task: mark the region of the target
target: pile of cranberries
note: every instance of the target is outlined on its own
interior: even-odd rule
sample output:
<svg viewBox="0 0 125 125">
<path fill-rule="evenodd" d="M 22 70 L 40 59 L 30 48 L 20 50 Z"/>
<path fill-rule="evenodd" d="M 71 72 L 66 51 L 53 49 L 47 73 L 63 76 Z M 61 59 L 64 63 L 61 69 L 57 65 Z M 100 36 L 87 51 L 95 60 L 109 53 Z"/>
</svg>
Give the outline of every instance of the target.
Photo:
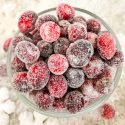
<svg viewBox="0 0 125 125">
<path fill-rule="evenodd" d="M 100 22 L 96 19 L 86 19 L 80 15 L 76 16 L 74 8 L 69 5 L 63 3 L 58 5 L 56 11 L 57 17 L 49 14 L 38 17 L 37 13 L 31 11 L 27 11 L 23 13 L 20 17 L 18 21 L 18 28 L 22 35 L 19 35 L 14 38 L 7 39 L 4 45 L 4 50 L 7 51 L 11 42 L 14 47 L 14 56 L 12 60 L 12 68 L 14 73 L 13 78 L 12 84 L 15 89 L 20 92 L 29 94 L 29 97 L 33 99 L 40 109 L 45 111 L 48 110 L 52 110 L 56 111 L 65 110 L 69 111 L 71 113 L 76 113 L 80 111 L 87 106 L 91 104 L 102 96 L 110 91 L 112 87 L 112 67 L 116 67 L 121 65 L 123 61 L 123 53 L 117 49 L 115 40 L 111 33 L 107 31 L 101 31 L 101 26 Z"/>
</svg>

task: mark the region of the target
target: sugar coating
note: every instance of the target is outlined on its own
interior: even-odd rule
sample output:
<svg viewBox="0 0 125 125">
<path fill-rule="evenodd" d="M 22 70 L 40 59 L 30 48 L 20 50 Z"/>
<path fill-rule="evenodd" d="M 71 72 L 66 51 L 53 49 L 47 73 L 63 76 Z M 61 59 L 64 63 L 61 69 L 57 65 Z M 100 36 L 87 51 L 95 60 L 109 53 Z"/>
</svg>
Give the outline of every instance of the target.
<svg viewBox="0 0 125 125">
<path fill-rule="evenodd" d="M 38 60 L 39 56 L 40 56 L 40 52 L 37 46 L 36 46 L 32 43 L 28 41 L 22 41 L 18 43 L 15 49 L 15 52 L 17 56 L 22 62 L 27 63 L 32 63 Z"/>
<path fill-rule="evenodd" d="M 61 54 L 53 54 L 49 57 L 48 62 L 48 67 L 51 72 L 56 75 L 62 75 L 65 71 L 66 73 L 66 69 L 67 70 L 69 66 L 67 58 L 63 55 Z"/>
<path fill-rule="evenodd" d="M 85 18 L 81 16 L 76 16 L 75 18 L 74 16 L 72 23 L 78 22 L 83 24 L 83 25 L 87 27 L 87 23 Z"/>
<path fill-rule="evenodd" d="M 99 21 L 95 19 L 89 19 L 87 22 L 87 30 L 90 32 L 98 33 L 100 31 L 101 27 L 101 25 Z"/>
<path fill-rule="evenodd" d="M 89 58 L 92 57 L 92 56 L 94 52 L 93 46 L 92 45 L 89 41 L 82 39 L 76 41 L 75 42 L 70 44 L 69 48 L 67 50 L 66 54 L 69 62 L 72 67 L 77 68 L 83 68 L 81 67 L 86 66 L 89 62 Z"/>
<path fill-rule="evenodd" d="M 31 89 L 39 90 L 45 87 L 47 84 L 49 80 L 50 74 L 48 67 L 47 67 L 45 62 L 44 61 L 41 61 L 37 62 L 31 66 L 30 67 L 28 73 L 27 72 L 28 84 L 33 88 Z"/>
<path fill-rule="evenodd" d="M 75 90 L 73 91 L 72 91 L 68 93 L 67 94 L 65 98 L 65 103 L 67 110 L 71 113 L 76 113 L 80 111 L 84 106 L 84 97 L 81 92 L 80 92 L 76 90 Z"/>
<path fill-rule="evenodd" d="M 51 108 L 53 104 L 54 100 L 54 97 L 50 95 L 50 93 L 46 90 L 42 90 L 44 91 L 37 92 L 37 93 L 35 97 L 35 101 L 37 105 L 38 105 L 41 110 L 47 110 Z"/>
<path fill-rule="evenodd" d="M 0 77 L 6 77 L 7 75 L 7 68 L 6 64 L 0 64 Z"/>
<path fill-rule="evenodd" d="M 80 89 L 82 92 L 82 94 L 91 99 L 95 99 L 99 97 L 100 95 L 100 93 L 95 90 L 93 86 L 93 83 L 94 79 L 88 79 L 86 78 L 84 82 L 81 86 Z"/>
<path fill-rule="evenodd" d="M 62 98 L 65 94 L 67 91 L 68 86 L 66 78 L 62 75 L 57 75 L 59 76 L 55 75 L 52 75 L 50 78 L 48 85 L 48 89 L 50 93 L 50 95 L 51 95 L 57 98 Z"/>
<path fill-rule="evenodd" d="M 108 60 L 110 59 L 115 55 L 116 51 L 116 42 L 112 35 L 111 34 L 107 32 L 104 32 L 98 36 L 97 41 L 97 46 L 98 52 L 103 59 Z"/>
<path fill-rule="evenodd" d="M 117 50 L 115 54 L 111 59 L 106 61 L 110 66 L 120 66 L 124 61 L 124 56 L 122 51 Z"/>
<path fill-rule="evenodd" d="M 83 66 L 83 71 L 88 78 L 95 78 L 96 77 L 102 73 L 104 69 L 104 62 L 98 57 L 94 55 L 93 58 L 92 56 L 88 64 L 84 67 Z"/>
<path fill-rule="evenodd" d="M 21 92 L 24 92 L 25 93 L 31 90 L 31 88 L 28 84 L 27 77 L 27 72 L 19 72 L 13 75 L 13 77 L 12 84 L 15 89 Z"/>
<path fill-rule="evenodd" d="M 53 105 L 54 110 L 59 111 L 65 109 L 65 107 L 64 98 L 58 98 L 60 99 L 55 99 Z"/>
<path fill-rule="evenodd" d="M 79 39 L 85 39 L 87 36 L 87 31 L 86 26 L 85 26 L 82 24 L 78 22 L 74 22 L 76 23 L 69 25 L 68 30 L 68 37 L 71 42 L 73 42 Z"/>
<path fill-rule="evenodd" d="M 57 15 L 60 21 L 61 20 L 72 20 L 75 14 L 74 8 L 67 4 L 62 3 L 58 5 L 56 11 L 57 11 Z"/>
<path fill-rule="evenodd" d="M 72 88 L 79 88 L 84 82 L 84 74 L 82 70 L 82 69 L 69 68 L 67 72 L 66 71 L 67 82 L 68 80 L 68 85 Z"/>
<path fill-rule="evenodd" d="M 47 58 L 48 57 L 52 54 L 53 51 L 52 44 L 47 42 L 43 40 L 42 40 L 37 43 L 37 47 L 38 47 L 40 52 L 40 56 Z"/>
<path fill-rule="evenodd" d="M 60 36 L 60 28 L 55 22 L 49 21 L 47 22 L 46 22 L 43 24 L 42 25 L 40 28 L 40 34 L 42 38 L 44 41 L 52 43 L 53 42 L 57 40 Z"/>
<path fill-rule="evenodd" d="M 61 36 L 66 37 L 68 36 L 68 27 L 70 24 L 70 22 L 66 20 L 62 20 L 58 22 L 58 23 L 60 27 L 60 31 L 61 29 L 60 34 Z"/>
<path fill-rule="evenodd" d="M 67 38 L 61 37 L 56 41 L 55 41 L 53 45 L 54 47 L 54 52 L 60 54 L 66 55 L 66 52 L 70 44 L 69 40 Z"/>
<path fill-rule="evenodd" d="M 97 39 L 98 35 L 92 32 L 88 32 L 87 35 L 87 41 L 88 39 L 89 43 L 90 41 L 94 48 L 98 47 L 97 46 Z"/>
<path fill-rule="evenodd" d="M 4 51 L 7 52 L 12 41 L 12 38 L 9 38 L 5 40 L 3 47 Z"/>
<path fill-rule="evenodd" d="M 20 72 L 25 70 L 25 63 L 20 60 L 17 56 L 14 56 L 11 63 L 12 67 L 12 69 L 16 72 Z"/>
<path fill-rule="evenodd" d="M 46 14 L 46 15 L 39 17 L 36 22 L 35 27 L 39 30 L 40 30 L 40 26 L 41 27 L 43 23 L 50 21 L 57 23 L 57 20 L 55 16 L 50 14 Z"/>
<path fill-rule="evenodd" d="M 35 23 L 38 17 L 36 13 L 33 11 L 27 11 L 23 13 L 22 13 L 18 21 L 18 27 L 20 31 L 20 32 L 24 33 L 31 32 L 35 27 Z"/>
</svg>

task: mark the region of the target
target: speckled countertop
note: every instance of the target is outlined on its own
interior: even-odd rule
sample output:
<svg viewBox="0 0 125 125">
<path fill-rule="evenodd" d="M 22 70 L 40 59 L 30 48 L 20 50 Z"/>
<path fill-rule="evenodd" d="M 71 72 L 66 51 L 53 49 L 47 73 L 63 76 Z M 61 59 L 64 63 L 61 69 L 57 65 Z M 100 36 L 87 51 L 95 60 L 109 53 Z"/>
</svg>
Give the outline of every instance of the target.
<svg viewBox="0 0 125 125">
<path fill-rule="evenodd" d="M 58 3 L 63 2 L 65 2 L 77 7 L 86 9 L 98 15 L 106 21 L 112 28 L 115 32 L 118 37 L 124 53 L 125 55 L 125 0 L 71 0 L 21 0 L 23 1 L 17 0 L 0 0 L 0 63 L 4 63 L 6 59 L 6 55 L 3 50 L 2 47 L 5 39 L 14 35 L 14 34 L 17 30 L 17 20 L 21 12 L 25 11 L 26 10 L 34 10 L 37 12 L 47 9 L 51 7 L 55 7 Z M 101 118 L 98 112 L 98 109 L 92 112 L 88 113 L 82 117 L 76 118 L 67 118 L 69 119 L 63 118 L 51 118 L 47 116 L 42 115 L 34 111 L 32 111 L 27 107 L 19 100 L 17 98 L 15 94 L 10 88 L 4 85 L 8 82 L 8 78 L 0 78 L 0 125 L 124 125 L 125 123 L 125 67 L 123 64 L 123 72 L 118 86 L 112 95 L 107 101 L 107 102 L 111 104 L 115 107 L 116 111 L 116 115 L 114 119 L 108 121 Z"/>
</svg>

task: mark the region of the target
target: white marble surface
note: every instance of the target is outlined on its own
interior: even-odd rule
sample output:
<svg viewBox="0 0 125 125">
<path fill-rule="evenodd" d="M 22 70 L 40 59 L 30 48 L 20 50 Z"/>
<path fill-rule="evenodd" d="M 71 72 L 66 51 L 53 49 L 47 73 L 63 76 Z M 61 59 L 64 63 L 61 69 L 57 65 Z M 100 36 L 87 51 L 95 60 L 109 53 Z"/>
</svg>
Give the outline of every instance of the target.
<svg viewBox="0 0 125 125">
<path fill-rule="evenodd" d="M 86 9 L 94 13 L 95 13 L 101 17 L 110 25 L 117 35 L 120 41 L 120 43 L 125 54 L 125 0 L 21 0 L 23 1 L 17 0 L 0 0 L 0 59 L 0 63 L 5 62 L 5 54 L 2 48 L 5 39 L 14 35 L 14 34 L 17 30 L 17 20 L 21 12 L 25 11 L 26 10 L 33 10 L 37 12 L 47 9 L 51 7 L 54 7 L 58 5 L 58 3 L 63 2 L 68 3 L 74 6 Z M 36 112 L 32 111 L 23 105 L 23 103 L 18 100 L 15 95 L 10 88 L 6 87 L 4 87 L 7 82 L 8 82 L 8 78 L 0 78 L 0 125 L 124 125 L 125 123 L 125 81 L 125 66 L 123 66 L 123 72 L 118 86 L 114 93 L 112 95 L 107 102 L 108 102 L 114 106 L 116 110 L 116 114 L 115 118 L 109 121 L 102 119 L 99 114 L 97 109 L 94 111 L 89 113 L 82 117 L 77 118 L 63 119 L 51 118 L 40 114 Z M 1 58 L 4 57 L 3 61 Z"/>
</svg>

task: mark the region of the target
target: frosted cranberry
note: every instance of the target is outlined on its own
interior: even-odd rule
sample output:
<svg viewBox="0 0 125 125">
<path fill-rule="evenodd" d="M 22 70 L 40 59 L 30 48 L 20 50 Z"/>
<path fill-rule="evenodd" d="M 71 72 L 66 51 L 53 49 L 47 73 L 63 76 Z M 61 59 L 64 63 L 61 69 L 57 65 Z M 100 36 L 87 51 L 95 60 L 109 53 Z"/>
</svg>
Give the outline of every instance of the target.
<svg viewBox="0 0 125 125">
<path fill-rule="evenodd" d="M 0 77 L 6 77 L 7 75 L 7 68 L 6 64 L 0 64 Z"/>
<path fill-rule="evenodd" d="M 84 95 L 89 98 L 91 99 L 95 99 L 99 97 L 100 95 L 100 93 L 95 90 L 93 86 L 93 80 L 95 79 L 88 79 L 86 78 L 84 82 L 80 88 L 81 92 L 82 90 L 83 95 Z"/>
<path fill-rule="evenodd" d="M 89 43 L 90 41 L 94 48 L 98 47 L 97 46 L 97 39 L 98 35 L 92 32 L 88 32 L 87 35 L 87 41 L 88 39 Z"/>
<path fill-rule="evenodd" d="M 40 34 L 43 40 L 51 43 L 52 42 L 56 41 L 59 37 L 60 35 L 60 28 L 55 22 L 49 21 L 47 22 L 45 22 L 40 28 Z"/>
<path fill-rule="evenodd" d="M 23 13 L 20 17 L 18 21 L 18 25 L 20 32 L 24 33 L 31 32 L 35 27 L 35 23 L 38 17 L 36 13 L 32 11 L 27 11 Z"/>
<path fill-rule="evenodd" d="M 57 15 L 60 20 L 72 20 L 75 14 L 74 8 L 67 4 L 62 3 L 58 5 L 57 10 Z"/>
<path fill-rule="evenodd" d="M 55 99 L 53 105 L 54 110 L 55 110 L 59 111 L 64 109 L 65 107 L 64 99 L 62 98 L 58 99 Z"/>
<path fill-rule="evenodd" d="M 75 18 L 74 16 L 72 23 L 78 22 L 83 24 L 83 25 L 87 27 L 87 23 L 85 18 L 81 16 L 76 16 Z"/>
<path fill-rule="evenodd" d="M 100 34 L 97 39 L 97 48 L 100 55 L 103 59 L 108 59 L 109 60 L 110 59 L 115 55 L 116 51 L 116 42 L 112 35 L 110 33 L 106 32 L 105 32 L 101 34 Z"/>
<path fill-rule="evenodd" d="M 67 82 L 64 76 L 62 75 L 57 75 L 59 76 L 53 75 L 52 75 L 49 81 L 48 85 L 48 89 L 51 95 L 57 98 L 62 98 L 65 94 L 67 91 L 67 86 L 68 88 L 67 83 Z"/>
<path fill-rule="evenodd" d="M 89 32 L 99 33 L 98 32 L 100 31 L 101 27 L 101 25 L 99 21 L 95 19 L 89 19 L 87 22 L 87 28 Z"/>
<path fill-rule="evenodd" d="M 76 91 L 72 91 L 67 94 L 65 98 L 65 103 L 67 110 L 71 113 L 76 113 L 80 111 L 84 106 L 84 97 L 83 96 L 79 91 L 75 90 Z"/>
<path fill-rule="evenodd" d="M 67 59 L 64 55 L 58 54 L 54 54 L 50 56 L 48 60 L 48 65 L 49 69 L 53 74 L 57 75 L 61 75 L 67 70 L 69 65 Z"/>
<path fill-rule="evenodd" d="M 54 45 L 54 52 L 57 53 L 61 54 L 66 55 L 66 51 L 68 48 L 70 44 L 69 40 L 67 38 L 61 37 L 56 41 L 55 41 L 53 45 Z"/>
<path fill-rule="evenodd" d="M 103 72 L 104 68 L 104 63 L 101 59 L 96 56 L 93 56 L 90 60 L 88 64 L 84 67 L 83 66 L 83 71 L 88 78 L 94 78 L 101 74 Z"/>
<path fill-rule="evenodd" d="M 71 42 L 73 42 L 79 39 L 83 39 L 87 37 L 87 31 L 86 27 L 82 24 L 78 22 L 75 23 L 70 25 L 69 24 L 68 31 L 68 37 Z"/>
<path fill-rule="evenodd" d="M 15 49 L 16 54 L 17 56 L 22 62 L 27 63 L 32 63 L 38 60 L 39 56 L 40 56 L 40 52 L 37 46 L 36 46 L 32 43 L 28 41 L 22 41 L 18 43 Z"/>
<path fill-rule="evenodd" d="M 52 106 L 54 102 L 54 96 L 53 98 L 47 90 L 42 90 L 44 91 L 37 92 L 36 97 L 35 95 L 36 100 L 35 98 L 36 103 L 39 107 L 41 110 L 49 110 Z"/>
<path fill-rule="evenodd" d="M 15 89 L 21 92 L 27 92 L 31 90 L 31 87 L 29 87 L 27 79 L 27 72 L 19 72 L 15 74 L 14 73 L 13 80 L 12 84 Z"/>
<path fill-rule="evenodd" d="M 45 63 L 46 62 L 40 61 L 36 63 L 31 66 L 30 66 L 29 70 L 27 74 L 28 82 L 31 87 L 36 90 L 39 90 L 45 87 L 49 80 L 50 74 L 50 73 Z"/>
<path fill-rule="evenodd" d="M 36 23 L 36 27 L 39 31 L 40 30 L 40 26 L 41 27 L 43 23 L 50 21 L 57 23 L 57 20 L 55 16 L 53 15 L 48 14 L 43 16 L 42 16 L 37 19 Z"/>
<path fill-rule="evenodd" d="M 12 65 L 12 69 L 16 72 L 20 72 L 25 70 L 25 63 L 20 60 L 17 56 L 14 56 L 11 63 Z"/>
<path fill-rule="evenodd" d="M 92 56 L 94 52 L 92 44 L 88 41 L 83 39 L 82 39 L 75 41 L 76 42 L 70 44 L 69 48 L 67 50 L 66 54 L 69 62 L 72 67 L 76 68 L 79 67 L 77 68 L 82 68 L 82 67 L 87 65 L 89 62 L 89 58 L 92 57 Z"/>
<path fill-rule="evenodd" d="M 124 56 L 122 52 L 117 50 L 114 56 L 109 60 L 106 62 L 111 66 L 115 66 L 113 65 L 117 66 L 120 66 L 124 61 Z"/>
<path fill-rule="evenodd" d="M 37 47 L 38 47 L 40 51 L 40 55 L 43 57 L 49 57 L 52 53 L 53 51 L 52 44 L 49 43 L 43 40 L 42 40 L 37 43 Z"/>
<path fill-rule="evenodd" d="M 82 70 L 83 69 L 79 69 L 72 68 L 68 69 L 68 71 L 66 72 L 67 82 L 68 80 L 68 85 L 72 88 L 77 88 L 81 86 L 83 84 L 84 80 L 84 74 Z"/>
<path fill-rule="evenodd" d="M 115 111 L 114 107 L 113 107 L 109 104 L 105 104 L 101 107 L 101 111 L 100 112 L 102 117 L 106 119 L 111 119 L 115 117 Z"/>
<path fill-rule="evenodd" d="M 5 40 L 3 47 L 4 51 L 7 52 L 12 41 L 12 38 L 9 38 Z"/>
<path fill-rule="evenodd" d="M 61 29 L 60 34 L 62 36 L 67 37 L 68 35 L 68 26 L 71 24 L 66 20 L 62 20 L 58 22 L 58 23 L 60 27 L 60 31 Z"/>
<path fill-rule="evenodd" d="M 105 66 L 103 73 L 94 80 L 93 83 L 94 87 L 96 90 L 97 91 L 102 94 L 106 94 L 110 92 L 112 88 L 112 81 L 113 83 L 112 78 L 112 71 L 111 67 L 107 66 Z"/>
</svg>

